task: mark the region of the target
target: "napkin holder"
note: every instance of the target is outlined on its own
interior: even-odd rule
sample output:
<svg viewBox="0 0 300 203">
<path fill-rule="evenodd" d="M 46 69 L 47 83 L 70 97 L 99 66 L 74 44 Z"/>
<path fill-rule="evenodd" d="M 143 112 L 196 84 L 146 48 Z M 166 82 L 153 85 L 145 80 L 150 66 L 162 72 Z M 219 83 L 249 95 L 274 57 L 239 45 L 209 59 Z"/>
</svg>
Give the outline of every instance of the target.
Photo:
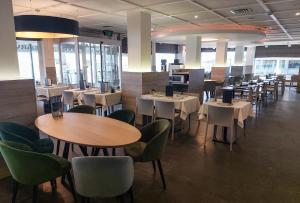
<svg viewBox="0 0 300 203">
<path fill-rule="evenodd" d="M 234 93 L 234 90 L 232 89 L 224 89 L 223 92 L 223 103 L 226 103 L 231 104 L 232 102 L 233 97 Z"/>
</svg>

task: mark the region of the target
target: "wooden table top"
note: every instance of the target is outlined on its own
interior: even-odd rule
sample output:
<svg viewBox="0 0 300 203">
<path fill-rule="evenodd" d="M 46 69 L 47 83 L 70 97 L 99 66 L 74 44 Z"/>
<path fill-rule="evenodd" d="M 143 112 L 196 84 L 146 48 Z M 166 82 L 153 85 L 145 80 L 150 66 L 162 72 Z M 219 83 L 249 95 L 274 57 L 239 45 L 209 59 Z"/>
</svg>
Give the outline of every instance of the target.
<svg viewBox="0 0 300 203">
<path fill-rule="evenodd" d="M 111 147 L 119 147 L 127 145 L 135 142 L 139 140 L 141 136 L 140 131 L 136 128 L 124 122 L 119 121 L 114 119 L 87 114 L 75 113 L 64 113 L 63 117 L 57 118 L 53 118 L 51 114 L 42 115 L 35 120 L 36 127 L 44 133 L 56 139 L 65 141 L 71 143 L 83 145 L 87 146 L 108 148 Z"/>
</svg>

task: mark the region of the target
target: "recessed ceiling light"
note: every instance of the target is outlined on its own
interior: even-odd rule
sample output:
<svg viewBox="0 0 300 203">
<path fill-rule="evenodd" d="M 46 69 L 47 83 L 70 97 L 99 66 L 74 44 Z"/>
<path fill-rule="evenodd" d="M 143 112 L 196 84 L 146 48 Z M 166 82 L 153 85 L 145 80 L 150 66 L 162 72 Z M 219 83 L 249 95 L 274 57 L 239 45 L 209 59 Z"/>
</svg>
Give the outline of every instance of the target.
<svg viewBox="0 0 300 203">
<path fill-rule="evenodd" d="M 151 28 L 151 31 L 154 31 L 154 28 Z"/>
<path fill-rule="evenodd" d="M 194 18 L 197 19 L 198 17 L 198 15 L 195 15 Z"/>
<path fill-rule="evenodd" d="M 300 12 L 298 12 L 297 11 L 296 16 L 299 16 L 300 14 Z"/>
<path fill-rule="evenodd" d="M 202 40 L 200 41 L 206 42 L 217 41 L 219 39 L 213 38 L 202 38 Z"/>
<path fill-rule="evenodd" d="M 229 11 L 233 14 L 235 14 L 235 11 L 231 10 Z"/>
</svg>

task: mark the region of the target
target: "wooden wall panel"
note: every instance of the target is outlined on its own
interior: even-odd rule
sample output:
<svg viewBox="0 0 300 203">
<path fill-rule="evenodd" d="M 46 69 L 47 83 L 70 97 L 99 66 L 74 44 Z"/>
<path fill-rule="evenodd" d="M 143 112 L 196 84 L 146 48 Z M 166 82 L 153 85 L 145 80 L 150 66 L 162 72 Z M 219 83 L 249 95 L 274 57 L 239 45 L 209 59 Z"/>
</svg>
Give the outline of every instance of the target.
<svg viewBox="0 0 300 203">
<path fill-rule="evenodd" d="M 229 73 L 229 68 L 227 67 L 212 67 L 211 70 L 211 79 L 214 80 L 219 81 L 223 81 L 221 82 L 225 81 Z"/>
<path fill-rule="evenodd" d="M 0 81 L 0 121 L 11 121 L 27 125 L 33 125 L 35 119 L 37 115 L 36 102 L 35 90 L 34 81 L 31 79 L 25 80 L 20 80 Z"/>
</svg>

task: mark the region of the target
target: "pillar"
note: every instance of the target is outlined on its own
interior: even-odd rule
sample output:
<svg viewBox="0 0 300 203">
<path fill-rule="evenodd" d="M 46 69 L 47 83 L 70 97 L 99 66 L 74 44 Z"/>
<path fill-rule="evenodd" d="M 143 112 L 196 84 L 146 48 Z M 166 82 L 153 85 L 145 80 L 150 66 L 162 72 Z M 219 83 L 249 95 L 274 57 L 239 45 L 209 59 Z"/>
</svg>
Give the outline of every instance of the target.
<svg viewBox="0 0 300 203">
<path fill-rule="evenodd" d="M 151 72 L 151 17 L 149 13 L 137 11 L 138 12 L 131 12 L 131 11 L 127 13 L 127 25 L 128 47 L 128 68 L 130 72 Z"/>
<path fill-rule="evenodd" d="M 255 46 L 253 47 L 247 47 L 246 58 L 245 67 L 244 74 L 249 74 L 253 73 L 254 69 L 253 68 L 254 64 L 255 56 L 256 47 Z"/>
<path fill-rule="evenodd" d="M 226 67 L 227 65 L 226 66 L 227 60 L 227 53 L 228 43 L 227 41 L 219 40 L 221 41 L 217 41 L 216 46 L 216 55 L 215 66 Z"/>
<path fill-rule="evenodd" d="M 19 70 L 17 53 L 16 42 L 15 30 L 14 23 L 14 16 L 13 12 L 12 1 L 8 0 L 4 0 L 6 1 L 1 1 L 0 12 L 0 28 L 1 32 L 0 37 L 0 42 L 1 46 L 0 53 L 0 80 L 6 80 L 19 79 Z"/>
<path fill-rule="evenodd" d="M 187 36 L 186 39 L 186 57 L 185 68 L 188 69 L 200 69 L 201 67 L 201 37 L 199 36 Z"/>
<path fill-rule="evenodd" d="M 40 64 L 40 67 L 41 83 L 44 84 L 46 78 L 48 78 L 52 80 L 52 83 L 57 83 L 57 79 L 56 72 L 54 54 L 54 39 L 43 39 L 42 42 L 42 54 L 43 62 L 44 63 Z M 60 74 L 59 72 L 58 74 Z"/>
<path fill-rule="evenodd" d="M 244 46 L 240 45 L 237 45 L 235 48 L 235 66 L 241 66 L 245 64 L 243 64 L 244 54 Z"/>
<path fill-rule="evenodd" d="M 151 64 L 152 62 L 151 70 L 152 72 L 156 72 L 156 42 L 152 42 L 151 45 L 152 43 L 151 50 Z"/>
<path fill-rule="evenodd" d="M 175 54 L 175 58 L 179 60 L 180 63 L 184 63 L 183 51 L 184 47 L 183 45 L 178 45 L 177 49 L 177 53 Z"/>
</svg>

